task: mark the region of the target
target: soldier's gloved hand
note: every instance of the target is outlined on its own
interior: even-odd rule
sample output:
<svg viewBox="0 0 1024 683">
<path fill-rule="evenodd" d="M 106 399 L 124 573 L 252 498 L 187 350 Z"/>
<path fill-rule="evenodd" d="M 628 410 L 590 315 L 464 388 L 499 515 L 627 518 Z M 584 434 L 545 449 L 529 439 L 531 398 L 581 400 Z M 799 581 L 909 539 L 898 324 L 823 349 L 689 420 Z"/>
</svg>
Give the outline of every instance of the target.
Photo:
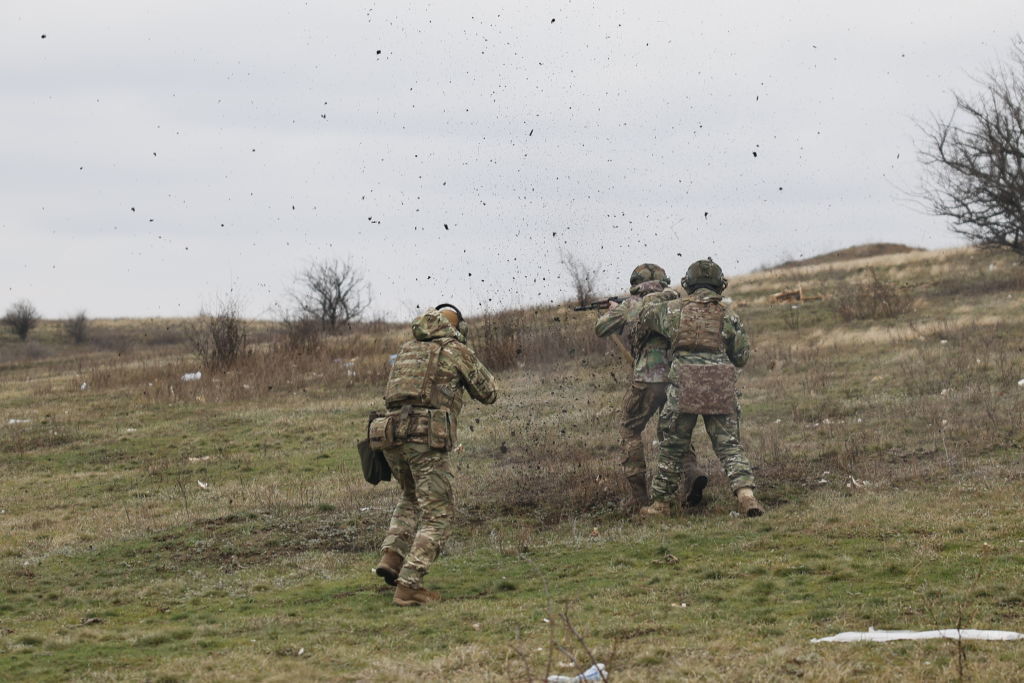
<svg viewBox="0 0 1024 683">
<path fill-rule="evenodd" d="M 619 303 L 611 299 L 608 303 L 608 309 L 609 311 L 614 309 L 615 308 L 620 305 Z"/>
</svg>

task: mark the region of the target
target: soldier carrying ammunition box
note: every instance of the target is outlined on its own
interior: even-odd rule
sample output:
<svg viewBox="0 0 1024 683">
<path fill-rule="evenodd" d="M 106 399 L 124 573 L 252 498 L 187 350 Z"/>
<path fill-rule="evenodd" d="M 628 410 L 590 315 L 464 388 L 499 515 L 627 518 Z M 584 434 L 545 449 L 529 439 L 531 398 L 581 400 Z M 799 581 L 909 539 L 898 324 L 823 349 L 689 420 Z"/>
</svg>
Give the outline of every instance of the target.
<svg viewBox="0 0 1024 683">
<path fill-rule="evenodd" d="M 402 498 L 394 510 L 375 573 L 396 588 L 393 600 L 399 606 L 416 606 L 440 600 L 440 595 L 423 587 L 423 578 L 448 538 L 454 509 L 450 452 L 456 441 L 457 419 L 463 405 L 465 389 L 477 401 L 490 405 L 497 398 L 494 378 L 466 343 L 467 325 L 458 309 L 448 304 L 443 304 L 419 317 L 411 324 L 414 340 L 406 342 L 398 353 L 388 379 L 384 397 L 387 410 L 376 413 L 368 426 L 370 447 L 382 451 L 402 491 Z"/>
</svg>

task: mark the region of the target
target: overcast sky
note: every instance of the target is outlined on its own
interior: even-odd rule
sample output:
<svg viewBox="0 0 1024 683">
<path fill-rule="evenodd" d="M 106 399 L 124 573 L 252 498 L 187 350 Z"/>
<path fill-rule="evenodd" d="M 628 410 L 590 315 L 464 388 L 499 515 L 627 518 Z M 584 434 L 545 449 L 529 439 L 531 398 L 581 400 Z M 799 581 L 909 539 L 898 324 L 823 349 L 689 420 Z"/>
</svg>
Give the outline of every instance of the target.
<svg viewBox="0 0 1024 683">
<path fill-rule="evenodd" d="M 676 283 L 689 261 L 712 255 L 731 276 L 782 260 L 867 242 L 894 241 L 930 248 L 958 244 L 941 220 L 926 215 L 903 194 L 918 184 L 915 119 L 951 109 L 951 90 L 974 88 L 971 77 L 1004 55 L 1024 16 L 1021 0 L 843 2 L 515 2 L 373 3 L 331 0 L 265 3 L 219 0 L 0 0 L 0 309 L 26 297 L 49 319 L 84 310 L 92 317 L 191 315 L 234 293 L 250 317 L 270 316 L 303 266 L 323 257 L 352 262 L 372 286 L 375 313 L 402 319 L 419 307 L 449 300 L 472 312 L 567 299 L 571 292 L 558 257 L 562 249 L 601 269 L 601 292 L 620 292 L 632 267 L 647 260 L 663 264 Z"/>
</svg>

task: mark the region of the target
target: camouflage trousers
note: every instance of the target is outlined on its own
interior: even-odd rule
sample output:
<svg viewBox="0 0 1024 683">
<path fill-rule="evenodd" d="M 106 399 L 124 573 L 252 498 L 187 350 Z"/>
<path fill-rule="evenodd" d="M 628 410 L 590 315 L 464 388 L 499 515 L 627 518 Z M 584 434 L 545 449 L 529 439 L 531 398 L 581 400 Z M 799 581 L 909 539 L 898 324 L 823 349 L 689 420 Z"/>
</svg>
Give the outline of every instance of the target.
<svg viewBox="0 0 1024 683">
<path fill-rule="evenodd" d="M 387 533 L 382 544 L 381 553 L 390 550 L 396 552 L 405 559 L 398 579 L 399 583 L 411 588 L 421 588 L 423 577 L 442 549 L 450 533 L 450 526 L 454 512 L 450 460 L 448 452 L 430 448 L 422 443 L 406 443 L 384 450 L 385 457 L 401 488 L 402 496 L 392 515 Z"/>
<path fill-rule="evenodd" d="M 669 502 L 675 494 L 686 465 L 685 455 L 692 453 L 692 434 L 699 417 L 703 417 L 705 427 L 716 455 L 722 464 L 733 492 L 741 488 L 754 487 L 753 472 L 743 452 L 739 437 L 739 421 L 738 412 L 730 415 L 700 415 L 678 412 L 677 388 L 673 385 L 668 388 L 666 402 L 659 419 L 660 443 L 658 458 L 658 471 L 651 485 L 652 500 Z"/>
<path fill-rule="evenodd" d="M 633 381 L 627 389 L 622 406 L 620 429 L 620 443 L 625 455 L 621 463 L 627 479 L 646 476 L 646 463 L 642 432 L 651 418 L 658 413 L 666 401 L 669 383 L 657 383 Z M 690 460 L 695 467 L 697 458 L 691 447 L 684 455 L 684 460 Z M 659 419 L 658 439 L 662 440 L 661 423 Z"/>
</svg>

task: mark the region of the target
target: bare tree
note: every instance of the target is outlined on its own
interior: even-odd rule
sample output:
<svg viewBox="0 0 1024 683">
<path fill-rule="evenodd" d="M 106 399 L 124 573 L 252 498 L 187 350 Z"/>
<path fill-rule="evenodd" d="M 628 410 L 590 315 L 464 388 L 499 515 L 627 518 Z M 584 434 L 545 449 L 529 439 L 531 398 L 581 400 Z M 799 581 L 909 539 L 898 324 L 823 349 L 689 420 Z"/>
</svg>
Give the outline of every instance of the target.
<svg viewBox="0 0 1024 683">
<path fill-rule="evenodd" d="M 66 333 L 72 340 L 76 344 L 81 344 L 85 342 L 88 336 L 88 326 L 89 322 L 84 310 L 69 318 L 63 321 L 63 326 Z"/>
<path fill-rule="evenodd" d="M 25 341 L 31 330 L 35 328 L 40 320 L 40 316 L 36 308 L 27 300 L 23 299 L 11 305 L 8 309 L 3 319 L 3 323 L 9 327 L 22 341 Z"/>
<path fill-rule="evenodd" d="M 363 278 L 350 262 L 340 263 L 336 260 L 322 260 L 313 263 L 296 277 L 297 289 L 290 294 L 298 309 L 301 317 L 311 318 L 319 321 L 324 330 L 335 331 L 340 327 L 359 319 L 371 302 L 369 289 Z"/>
<path fill-rule="evenodd" d="M 922 196 L 931 213 L 951 219 L 950 229 L 978 246 L 1009 249 L 1024 257 L 1024 39 L 1018 36 L 1013 40 L 1010 55 L 975 80 L 982 90 L 979 94 L 954 93 L 954 110 L 948 118 L 934 116 L 930 122 L 920 126 L 925 137 L 918 153 L 926 171 Z"/>
<path fill-rule="evenodd" d="M 560 261 L 570 279 L 578 305 L 583 306 L 593 299 L 597 276 L 597 270 L 567 251 L 560 250 Z"/>
</svg>

